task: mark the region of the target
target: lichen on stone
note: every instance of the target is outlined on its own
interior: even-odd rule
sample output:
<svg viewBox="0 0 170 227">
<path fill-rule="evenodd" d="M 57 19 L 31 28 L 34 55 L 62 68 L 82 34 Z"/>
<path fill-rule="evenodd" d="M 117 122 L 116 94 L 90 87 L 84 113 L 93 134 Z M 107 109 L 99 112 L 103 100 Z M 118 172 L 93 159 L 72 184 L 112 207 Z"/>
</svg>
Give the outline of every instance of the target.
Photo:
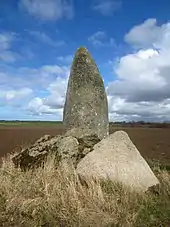
<svg viewBox="0 0 170 227">
<path fill-rule="evenodd" d="M 101 138 L 105 137 L 108 133 L 109 128 L 108 117 L 108 103 L 103 80 L 101 76 L 98 68 L 94 60 L 88 51 L 85 47 L 80 47 L 75 54 L 72 65 L 69 79 L 67 89 L 65 104 L 64 106 L 63 119 L 64 124 L 67 130 L 73 129 L 83 128 L 83 132 L 87 131 L 87 132 L 91 131 L 91 133 L 97 132 L 97 135 Z"/>
</svg>

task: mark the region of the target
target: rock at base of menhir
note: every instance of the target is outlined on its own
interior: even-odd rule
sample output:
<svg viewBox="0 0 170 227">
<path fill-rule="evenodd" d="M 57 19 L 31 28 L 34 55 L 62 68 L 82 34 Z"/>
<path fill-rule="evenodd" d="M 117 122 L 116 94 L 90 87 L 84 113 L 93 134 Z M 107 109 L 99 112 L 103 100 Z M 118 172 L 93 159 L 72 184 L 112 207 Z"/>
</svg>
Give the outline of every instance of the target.
<svg viewBox="0 0 170 227">
<path fill-rule="evenodd" d="M 63 123 L 69 135 L 76 136 L 81 134 L 82 136 L 84 135 L 97 134 L 100 139 L 106 137 L 109 133 L 108 110 L 108 106 L 107 97 L 105 91 L 103 80 L 95 63 L 90 54 L 86 48 L 79 48 L 76 53 L 72 64 L 71 71 L 68 83 L 66 97 L 63 114 Z"/>
<path fill-rule="evenodd" d="M 149 166 L 130 139 L 127 133 L 123 131 L 117 131 L 109 136 L 98 143 L 93 147 L 93 151 L 89 153 L 78 163 L 77 167 L 77 171 L 80 176 L 84 178 L 92 178 L 100 180 L 105 180 L 109 179 L 113 182 L 118 182 L 124 185 L 129 187 L 133 190 L 140 192 L 144 192 L 154 185 L 160 184 L 158 180 L 152 171 Z"/>
<path fill-rule="evenodd" d="M 96 134 L 93 134 L 93 135 L 81 137 L 77 137 L 63 135 L 55 136 L 46 135 L 41 138 L 34 143 L 34 144 L 27 148 L 22 150 L 21 152 L 13 156 L 12 160 L 15 166 L 15 167 L 19 167 L 23 170 L 25 171 L 32 168 L 38 167 L 43 165 L 43 164 L 46 160 L 48 155 L 54 155 L 55 159 L 56 167 L 60 161 L 64 161 L 65 160 L 69 162 L 71 161 L 72 164 L 76 167 L 78 162 L 87 154 L 92 151 L 94 145 L 100 141 L 100 140 Z"/>
</svg>

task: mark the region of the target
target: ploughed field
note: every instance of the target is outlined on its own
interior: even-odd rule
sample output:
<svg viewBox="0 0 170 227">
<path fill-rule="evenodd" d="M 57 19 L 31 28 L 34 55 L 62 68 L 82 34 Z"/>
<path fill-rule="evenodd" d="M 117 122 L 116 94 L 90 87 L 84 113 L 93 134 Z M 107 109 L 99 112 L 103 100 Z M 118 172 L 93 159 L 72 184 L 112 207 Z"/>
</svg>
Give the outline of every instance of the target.
<svg viewBox="0 0 170 227">
<path fill-rule="evenodd" d="M 61 123 L 56 122 L 34 123 L 35 122 L 27 123 L 11 123 L 0 123 L 0 158 L 8 153 L 9 153 L 22 148 L 34 142 L 42 136 L 46 134 L 52 135 L 63 134 L 65 131 Z M 163 164 L 170 165 L 170 127 L 164 128 L 150 128 L 146 126 L 133 126 L 133 127 L 116 124 L 117 125 L 110 125 L 110 133 L 111 133 L 117 130 L 123 130 L 127 132 L 133 142 L 137 147 L 140 152 L 145 159 L 157 160 Z"/>
</svg>

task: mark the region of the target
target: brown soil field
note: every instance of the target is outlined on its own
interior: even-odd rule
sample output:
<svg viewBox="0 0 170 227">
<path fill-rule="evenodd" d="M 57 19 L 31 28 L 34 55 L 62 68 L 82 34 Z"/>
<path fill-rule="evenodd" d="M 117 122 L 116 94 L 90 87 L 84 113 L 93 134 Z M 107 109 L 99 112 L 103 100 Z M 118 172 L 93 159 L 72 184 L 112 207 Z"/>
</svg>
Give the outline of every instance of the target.
<svg viewBox="0 0 170 227">
<path fill-rule="evenodd" d="M 118 130 L 123 130 L 127 132 L 131 139 L 138 149 L 141 154 L 145 159 L 156 160 L 163 164 L 170 165 L 170 128 L 160 128 L 130 127 L 120 127 L 114 128 L 116 127 L 111 127 L 110 129 L 110 133 L 111 133 Z"/>
<path fill-rule="evenodd" d="M 137 147 L 140 152 L 144 158 L 158 160 L 162 163 L 170 165 L 170 128 L 163 128 L 127 127 L 118 127 L 110 126 L 110 133 L 111 133 L 117 130 L 123 130 L 127 132 L 133 142 Z M 64 130 L 61 125 L 56 126 L 0 126 L 0 158 L 8 153 L 9 153 L 21 148 L 34 142 L 42 136 L 46 134 L 55 135 L 64 133 Z"/>
<path fill-rule="evenodd" d="M 33 143 L 38 139 L 44 135 L 46 134 L 51 135 L 55 135 L 62 134 L 64 131 L 62 127 L 60 126 L 55 126 L 57 127 L 51 126 L 0 126 L 0 158 L 8 153 L 9 153 L 24 147 Z"/>
</svg>

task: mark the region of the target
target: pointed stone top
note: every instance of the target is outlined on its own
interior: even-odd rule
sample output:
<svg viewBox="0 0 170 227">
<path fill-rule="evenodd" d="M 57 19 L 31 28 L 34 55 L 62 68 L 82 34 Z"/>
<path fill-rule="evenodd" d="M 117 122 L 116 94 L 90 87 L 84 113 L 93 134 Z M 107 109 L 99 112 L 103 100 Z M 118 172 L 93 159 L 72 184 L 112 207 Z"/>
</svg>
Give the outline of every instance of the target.
<svg viewBox="0 0 170 227">
<path fill-rule="evenodd" d="M 86 47 L 79 47 L 76 52 L 75 55 L 76 60 L 78 58 L 85 57 L 89 59 L 93 59 L 92 58 L 90 54 L 90 53 Z"/>
<path fill-rule="evenodd" d="M 89 54 L 88 50 L 86 49 L 88 48 L 81 46 L 83 47 L 79 47 L 77 50 L 76 54 L 87 54 L 88 53 Z"/>
<path fill-rule="evenodd" d="M 77 69 L 82 72 L 81 73 L 82 75 L 82 73 L 87 76 L 87 71 L 93 71 L 92 73 L 90 72 L 91 76 L 97 74 L 99 74 L 97 66 L 95 62 L 90 53 L 86 47 L 80 46 L 82 47 L 79 47 L 75 53 L 72 64 L 72 70 L 74 67 L 74 72 L 73 74 L 77 75 L 77 73 L 74 73 L 78 70 Z"/>
</svg>

